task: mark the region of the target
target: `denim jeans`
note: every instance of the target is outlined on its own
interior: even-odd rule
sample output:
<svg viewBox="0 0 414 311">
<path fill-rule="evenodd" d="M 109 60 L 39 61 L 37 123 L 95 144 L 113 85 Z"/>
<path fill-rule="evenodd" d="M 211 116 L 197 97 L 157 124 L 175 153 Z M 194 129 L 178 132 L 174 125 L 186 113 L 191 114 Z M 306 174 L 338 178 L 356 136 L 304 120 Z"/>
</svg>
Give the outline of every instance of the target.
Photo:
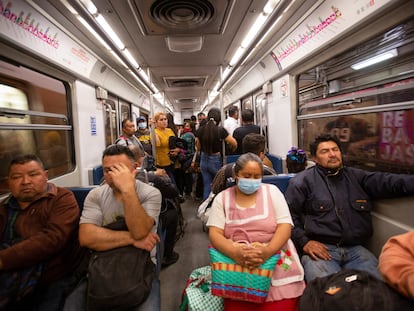
<svg viewBox="0 0 414 311">
<path fill-rule="evenodd" d="M 64 306 L 63 311 L 82 311 L 86 310 L 87 281 L 86 277 L 71 294 L 67 298 Z M 160 282 L 157 276 L 155 276 L 153 281 L 151 290 L 150 294 L 143 304 L 137 307 L 130 310 L 132 311 L 160 311 L 160 302 L 161 298 L 160 291 Z"/>
<path fill-rule="evenodd" d="M 328 244 L 324 244 L 328 247 L 328 251 L 332 257 L 331 261 L 322 259 L 314 260 L 308 255 L 302 255 L 301 261 L 304 268 L 306 281 L 309 282 L 318 277 L 323 277 L 337 272 L 343 269 L 353 269 L 365 271 L 382 281 L 382 277 L 378 269 L 378 261 L 376 257 L 364 247 L 360 246 L 340 246 Z"/>
<path fill-rule="evenodd" d="M 76 276 L 69 276 L 54 282 L 48 285 L 39 285 L 32 294 L 25 298 L 21 301 L 17 303 L 16 302 L 12 303 L 5 308 L 5 310 L 12 311 L 28 310 L 35 311 L 60 311 L 65 303 L 65 299 L 72 289 L 77 285 L 78 279 Z"/>
<path fill-rule="evenodd" d="M 223 165 L 221 155 L 208 155 L 203 152 L 201 152 L 200 168 L 203 180 L 203 187 L 204 185 L 203 194 L 203 200 L 207 199 L 211 191 L 211 184 L 215 176 L 218 171 L 222 166 Z"/>
</svg>

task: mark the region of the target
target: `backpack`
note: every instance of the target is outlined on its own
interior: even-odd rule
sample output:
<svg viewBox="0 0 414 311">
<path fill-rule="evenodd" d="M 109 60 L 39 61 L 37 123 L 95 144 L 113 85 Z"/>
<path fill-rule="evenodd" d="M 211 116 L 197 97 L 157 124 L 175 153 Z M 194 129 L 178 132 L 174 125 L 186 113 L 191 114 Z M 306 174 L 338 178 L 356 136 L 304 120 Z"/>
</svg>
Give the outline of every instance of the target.
<svg viewBox="0 0 414 311">
<path fill-rule="evenodd" d="M 155 266 L 151 259 L 150 252 L 133 246 L 126 246 L 104 251 L 96 251 L 92 252 L 89 263 L 88 272 L 87 307 L 87 311 L 100 310 L 128 310 L 143 303 L 149 295 L 152 287 L 152 282 L 155 275 Z M 127 230 L 124 218 L 117 221 L 104 227 L 114 230 Z"/>
<path fill-rule="evenodd" d="M 414 304 L 410 302 L 392 289 L 385 283 L 379 280 L 367 272 L 350 269 L 345 269 L 331 275 L 315 279 L 308 283 L 302 296 L 299 301 L 299 311 L 363 311 L 394 311 L 414 310 Z"/>
</svg>

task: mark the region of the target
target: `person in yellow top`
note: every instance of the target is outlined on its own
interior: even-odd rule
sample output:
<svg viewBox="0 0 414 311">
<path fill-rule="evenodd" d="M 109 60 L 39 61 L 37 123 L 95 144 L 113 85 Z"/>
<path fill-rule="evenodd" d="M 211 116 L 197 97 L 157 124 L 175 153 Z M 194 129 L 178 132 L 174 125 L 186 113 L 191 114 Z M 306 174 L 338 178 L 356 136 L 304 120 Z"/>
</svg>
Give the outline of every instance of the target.
<svg viewBox="0 0 414 311">
<path fill-rule="evenodd" d="M 175 152 L 175 150 L 170 150 L 169 144 L 169 140 L 171 136 L 175 136 L 174 132 L 169 128 L 167 127 L 168 123 L 166 113 L 162 112 L 157 112 L 154 116 L 155 131 L 156 153 L 156 163 L 157 167 L 162 168 L 166 171 L 171 180 L 176 184 L 175 181 L 173 172 L 174 166 L 169 156 L 171 152 Z"/>
</svg>

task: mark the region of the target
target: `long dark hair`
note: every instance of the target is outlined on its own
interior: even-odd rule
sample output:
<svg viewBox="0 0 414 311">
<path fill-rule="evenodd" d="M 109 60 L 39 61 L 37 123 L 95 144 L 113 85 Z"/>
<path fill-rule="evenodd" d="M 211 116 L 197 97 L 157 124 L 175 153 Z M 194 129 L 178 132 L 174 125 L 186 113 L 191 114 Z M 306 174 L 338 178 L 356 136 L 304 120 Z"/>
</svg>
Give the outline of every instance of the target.
<svg viewBox="0 0 414 311">
<path fill-rule="evenodd" d="M 204 133 L 202 141 L 202 149 L 208 154 L 212 154 L 213 152 L 213 146 L 214 142 L 220 140 L 218 124 L 219 125 L 221 121 L 221 113 L 219 109 L 217 108 L 211 108 L 208 113 L 207 117 L 207 121 L 205 125 Z"/>
<path fill-rule="evenodd" d="M 166 115 L 168 123 L 167 127 L 169 128 L 174 132 L 175 136 L 179 137 L 178 136 L 178 133 L 176 124 L 175 124 L 173 115 L 171 113 L 167 113 Z"/>
</svg>

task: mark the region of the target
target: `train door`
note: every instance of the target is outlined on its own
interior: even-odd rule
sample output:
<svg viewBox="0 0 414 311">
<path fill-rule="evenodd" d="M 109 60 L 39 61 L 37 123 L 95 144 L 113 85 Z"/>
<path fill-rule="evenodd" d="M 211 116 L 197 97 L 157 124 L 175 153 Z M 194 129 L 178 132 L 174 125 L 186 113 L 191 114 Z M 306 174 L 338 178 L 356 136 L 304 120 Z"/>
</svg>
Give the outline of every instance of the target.
<svg viewBox="0 0 414 311">
<path fill-rule="evenodd" d="M 121 123 L 122 121 L 122 120 L 131 118 L 131 106 L 129 103 L 125 102 L 120 99 L 119 102 L 120 120 Z"/>
<path fill-rule="evenodd" d="M 248 97 L 242 99 L 241 105 L 241 109 L 253 109 L 253 100 L 252 96 L 248 96 Z"/>
<path fill-rule="evenodd" d="M 109 98 L 103 103 L 104 105 L 104 111 L 105 133 L 105 145 L 107 146 L 111 144 L 115 141 L 118 136 L 117 127 L 118 122 L 117 121 L 117 116 L 116 103 L 113 97 L 109 96 Z"/>
<path fill-rule="evenodd" d="M 255 110 L 254 108 L 255 116 L 255 124 L 259 126 L 261 130 L 261 134 L 265 136 L 266 140 L 266 144 L 265 149 L 267 152 L 268 148 L 267 122 L 267 100 L 266 95 L 262 93 L 259 93 L 254 96 Z"/>
</svg>

